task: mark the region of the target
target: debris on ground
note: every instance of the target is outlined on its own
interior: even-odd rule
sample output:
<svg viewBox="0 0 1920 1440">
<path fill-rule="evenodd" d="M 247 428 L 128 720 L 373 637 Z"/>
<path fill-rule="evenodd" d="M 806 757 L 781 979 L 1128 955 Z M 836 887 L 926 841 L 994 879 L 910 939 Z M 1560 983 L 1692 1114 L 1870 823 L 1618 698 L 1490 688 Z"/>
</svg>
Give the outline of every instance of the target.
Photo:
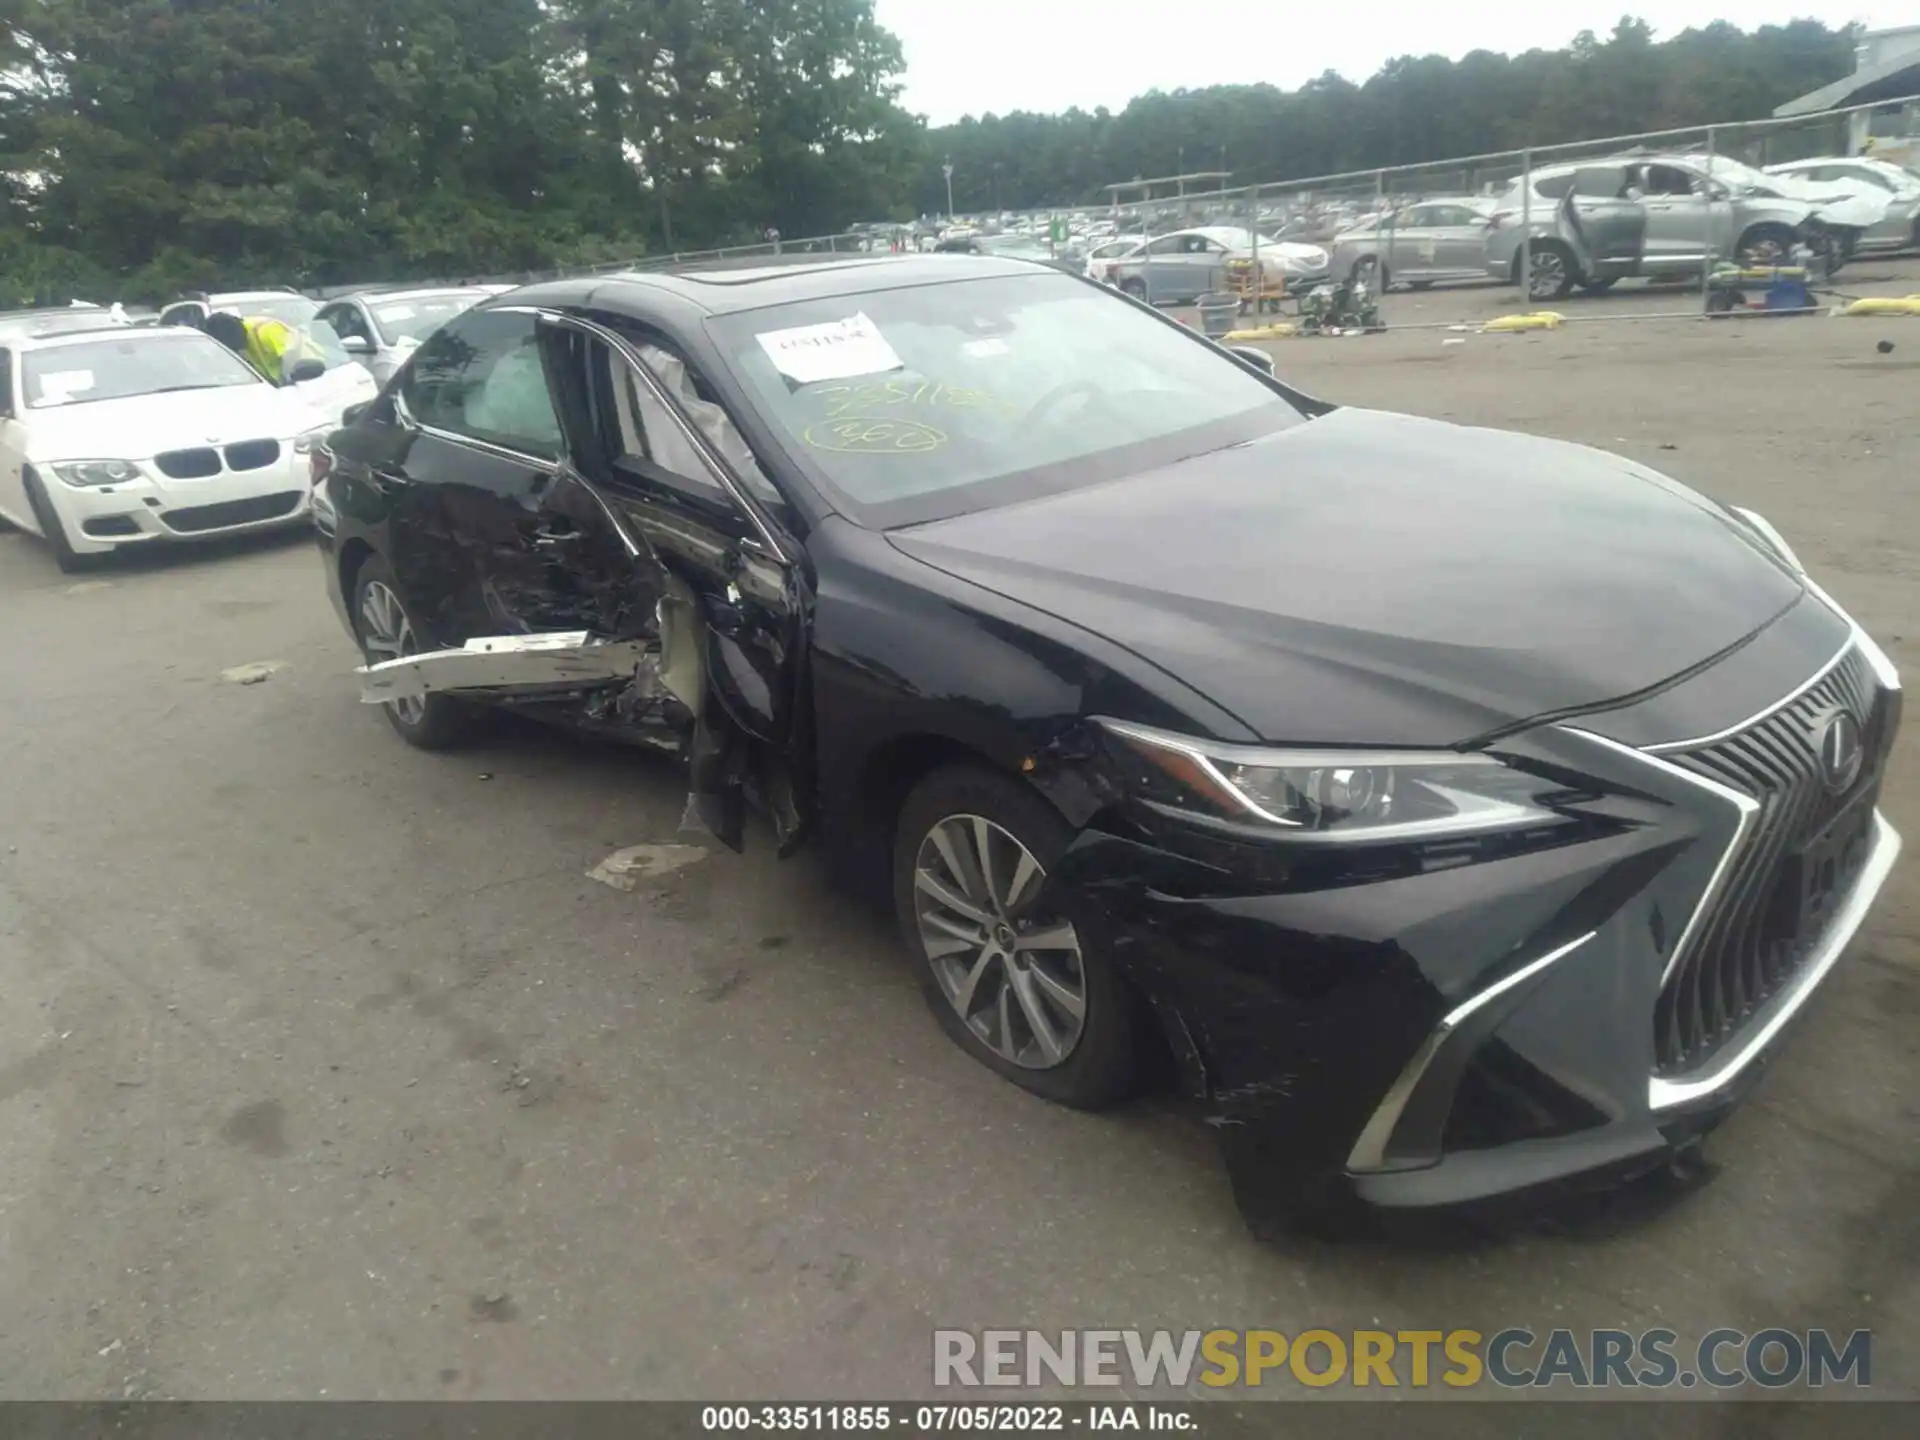
<svg viewBox="0 0 1920 1440">
<path fill-rule="evenodd" d="M 286 668 L 286 662 L 277 660 L 258 661 L 227 668 L 221 672 L 221 680 L 242 685 L 254 685 L 264 682 L 274 674 Z"/>
<path fill-rule="evenodd" d="M 1907 316 L 1920 315 L 1920 293 L 1903 297 L 1869 297 L 1853 300 L 1840 313 L 1846 316 L 1887 316 L 1892 315 Z"/>
<path fill-rule="evenodd" d="M 1559 312 L 1539 311 L 1500 316 L 1489 320 L 1481 326 L 1481 333 L 1520 333 L 1558 328 L 1565 320 L 1565 316 Z"/>
<path fill-rule="evenodd" d="M 1879 354 L 1891 354 L 1895 347 L 1894 342 L 1882 338 L 1877 344 L 1876 349 Z"/>
<path fill-rule="evenodd" d="M 587 877 L 622 891 L 633 891 L 640 881 L 665 875 L 704 859 L 709 853 L 704 847 L 675 844 L 642 844 L 616 850 L 587 872 Z"/>
</svg>

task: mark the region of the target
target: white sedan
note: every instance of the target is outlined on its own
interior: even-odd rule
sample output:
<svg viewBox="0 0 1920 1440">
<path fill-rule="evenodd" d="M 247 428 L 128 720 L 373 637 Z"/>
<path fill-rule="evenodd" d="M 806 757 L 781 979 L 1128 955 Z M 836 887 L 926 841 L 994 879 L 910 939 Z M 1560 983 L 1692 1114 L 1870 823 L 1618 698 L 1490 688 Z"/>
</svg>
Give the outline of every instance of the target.
<svg viewBox="0 0 1920 1440">
<path fill-rule="evenodd" d="M 297 386 L 276 388 L 215 340 L 192 328 L 118 328 L 15 339 L 0 354 L 0 517 L 46 540 L 63 572 L 120 547 L 263 529 L 303 521 L 310 515 L 310 450 L 340 422 L 340 413 Z"/>
</svg>

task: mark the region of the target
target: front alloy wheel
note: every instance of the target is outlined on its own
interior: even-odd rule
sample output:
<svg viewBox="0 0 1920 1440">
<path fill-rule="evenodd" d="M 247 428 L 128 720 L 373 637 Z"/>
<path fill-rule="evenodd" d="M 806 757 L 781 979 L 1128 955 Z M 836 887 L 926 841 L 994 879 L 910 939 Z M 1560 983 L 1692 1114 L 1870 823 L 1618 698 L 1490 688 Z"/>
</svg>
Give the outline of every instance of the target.
<svg viewBox="0 0 1920 1440">
<path fill-rule="evenodd" d="M 944 995 L 971 1032 L 1005 1061 L 1029 1069 L 1048 1069 L 1065 1062 L 1079 1040 L 1086 1014 L 1086 990 L 1080 942 L 1070 921 L 1033 922 L 1029 909 L 1046 873 L 1031 852 L 1010 832 L 980 815 L 953 815 L 936 822 L 921 843 L 915 869 L 916 912 L 922 948 Z"/>
<path fill-rule="evenodd" d="M 893 873 L 896 912 L 903 939 L 917 958 L 927 1001 L 951 1039 L 984 1065 L 1033 1093 L 1080 1109 L 1112 1104 L 1138 1088 L 1146 1009 L 1098 943 L 1099 915 L 1071 913 L 1072 897 L 1057 895 L 1047 878 L 1075 837 L 1062 815 L 1028 783 L 984 765 L 964 763 L 939 768 L 921 780 L 900 808 L 895 835 Z"/>
</svg>

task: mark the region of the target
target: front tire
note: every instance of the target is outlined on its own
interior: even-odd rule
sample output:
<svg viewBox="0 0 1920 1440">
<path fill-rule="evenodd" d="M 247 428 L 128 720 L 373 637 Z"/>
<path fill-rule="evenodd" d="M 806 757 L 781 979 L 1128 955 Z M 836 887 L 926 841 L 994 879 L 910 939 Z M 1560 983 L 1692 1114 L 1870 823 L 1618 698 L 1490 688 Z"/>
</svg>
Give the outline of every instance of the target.
<svg viewBox="0 0 1920 1440">
<path fill-rule="evenodd" d="M 1078 923 L 1045 896 L 1044 880 L 1072 841 L 1074 831 L 1044 799 L 1021 783 L 981 765 L 953 765 L 934 771 L 910 793 L 898 817 L 893 860 L 896 912 L 903 939 L 915 957 L 927 1000 L 950 1038 L 982 1064 L 1037 1095 L 1074 1108 L 1101 1109 L 1135 1092 L 1141 1078 L 1142 1009 L 1137 997 L 1097 944 L 1084 917 Z"/>
<path fill-rule="evenodd" d="M 1795 242 L 1793 232 L 1789 226 L 1775 223 L 1763 223 L 1751 227 L 1742 235 L 1736 249 L 1736 258 L 1743 267 L 1762 267 L 1786 265 L 1791 261 Z"/>
<path fill-rule="evenodd" d="M 352 612 L 356 635 L 367 663 L 375 664 L 418 651 L 418 635 L 399 595 L 398 584 L 388 564 L 377 556 L 370 556 L 355 575 Z M 380 707 L 395 730 L 408 744 L 429 751 L 454 748 L 471 737 L 478 714 L 472 707 L 444 694 L 430 694 L 421 698 L 388 702 Z"/>
<path fill-rule="evenodd" d="M 1145 301 L 1147 294 L 1147 290 L 1144 281 L 1138 278 L 1126 278 L 1121 281 L 1119 287 L 1123 293 L 1138 300 Z"/>
<path fill-rule="evenodd" d="M 29 503 L 59 570 L 65 574 L 82 573 L 91 567 L 97 557 L 76 552 L 68 540 L 61 521 L 42 485 L 37 474 L 29 470 L 23 477 Z"/>
</svg>

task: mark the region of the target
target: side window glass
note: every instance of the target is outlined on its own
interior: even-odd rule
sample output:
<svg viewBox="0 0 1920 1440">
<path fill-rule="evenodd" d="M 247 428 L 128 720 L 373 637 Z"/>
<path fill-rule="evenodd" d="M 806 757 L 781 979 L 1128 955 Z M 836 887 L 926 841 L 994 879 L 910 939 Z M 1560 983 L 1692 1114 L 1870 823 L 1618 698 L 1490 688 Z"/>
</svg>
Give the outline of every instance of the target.
<svg viewBox="0 0 1920 1440">
<path fill-rule="evenodd" d="M 479 312 L 460 316 L 436 332 L 414 356 L 402 391 L 408 409 L 420 423 L 545 458 L 556 458 L 560 451 L 560 431 L 542 363 L 534 316 L 507 312 Z"/>
<path fill-rule="evenodd" d="M 1545 177 L 1534 181 L 1535 194 L 1557 200 L 1573 192 L 1577 174 L 1570 172 L 1565 174 Z M 1581 193 L 1595 193 L 1582 187 Z"/>
<path fill-rule="evenodd" d="M 0 415 L 11 416 L 15 415 L 12 356 L 9 349 L 0 349 Z"/>
<path fill-rule="evenodd" d="M 1148 253 L 1156 256 L 1178 253 L 1182 245 L 1182 237 L 1168 236 L 1153 241 L 1146 247 Z"/>
<path fill-rule="evenodd" d="M 745 438 L 701 377 L 678 355 L 660 346 L 643 344 L 637 349 L 650 371 L 683 410 L 708 444 L 720 453 L 731 470 L 754 495 L 763 501 L 778 502 L 779 492 L 766 477 Z M 685 435 L 674 425 L 675 440 L 685 446 Z M 671 424 L 673 417 L 662 414 L 662 420 Z M 699 459 L 687 445 L 688 453 Z M 703 463 L 700 473 L 707 473 Z"/>
<path fill-rule="evenodd" d="M 336 333 L 342 338 L 357 337 L 371 342 L 372 338 L 362 314 L 356 306 L 342 305 L 322 311 L 318 318 L 330 324 Z"/>
</svg>

